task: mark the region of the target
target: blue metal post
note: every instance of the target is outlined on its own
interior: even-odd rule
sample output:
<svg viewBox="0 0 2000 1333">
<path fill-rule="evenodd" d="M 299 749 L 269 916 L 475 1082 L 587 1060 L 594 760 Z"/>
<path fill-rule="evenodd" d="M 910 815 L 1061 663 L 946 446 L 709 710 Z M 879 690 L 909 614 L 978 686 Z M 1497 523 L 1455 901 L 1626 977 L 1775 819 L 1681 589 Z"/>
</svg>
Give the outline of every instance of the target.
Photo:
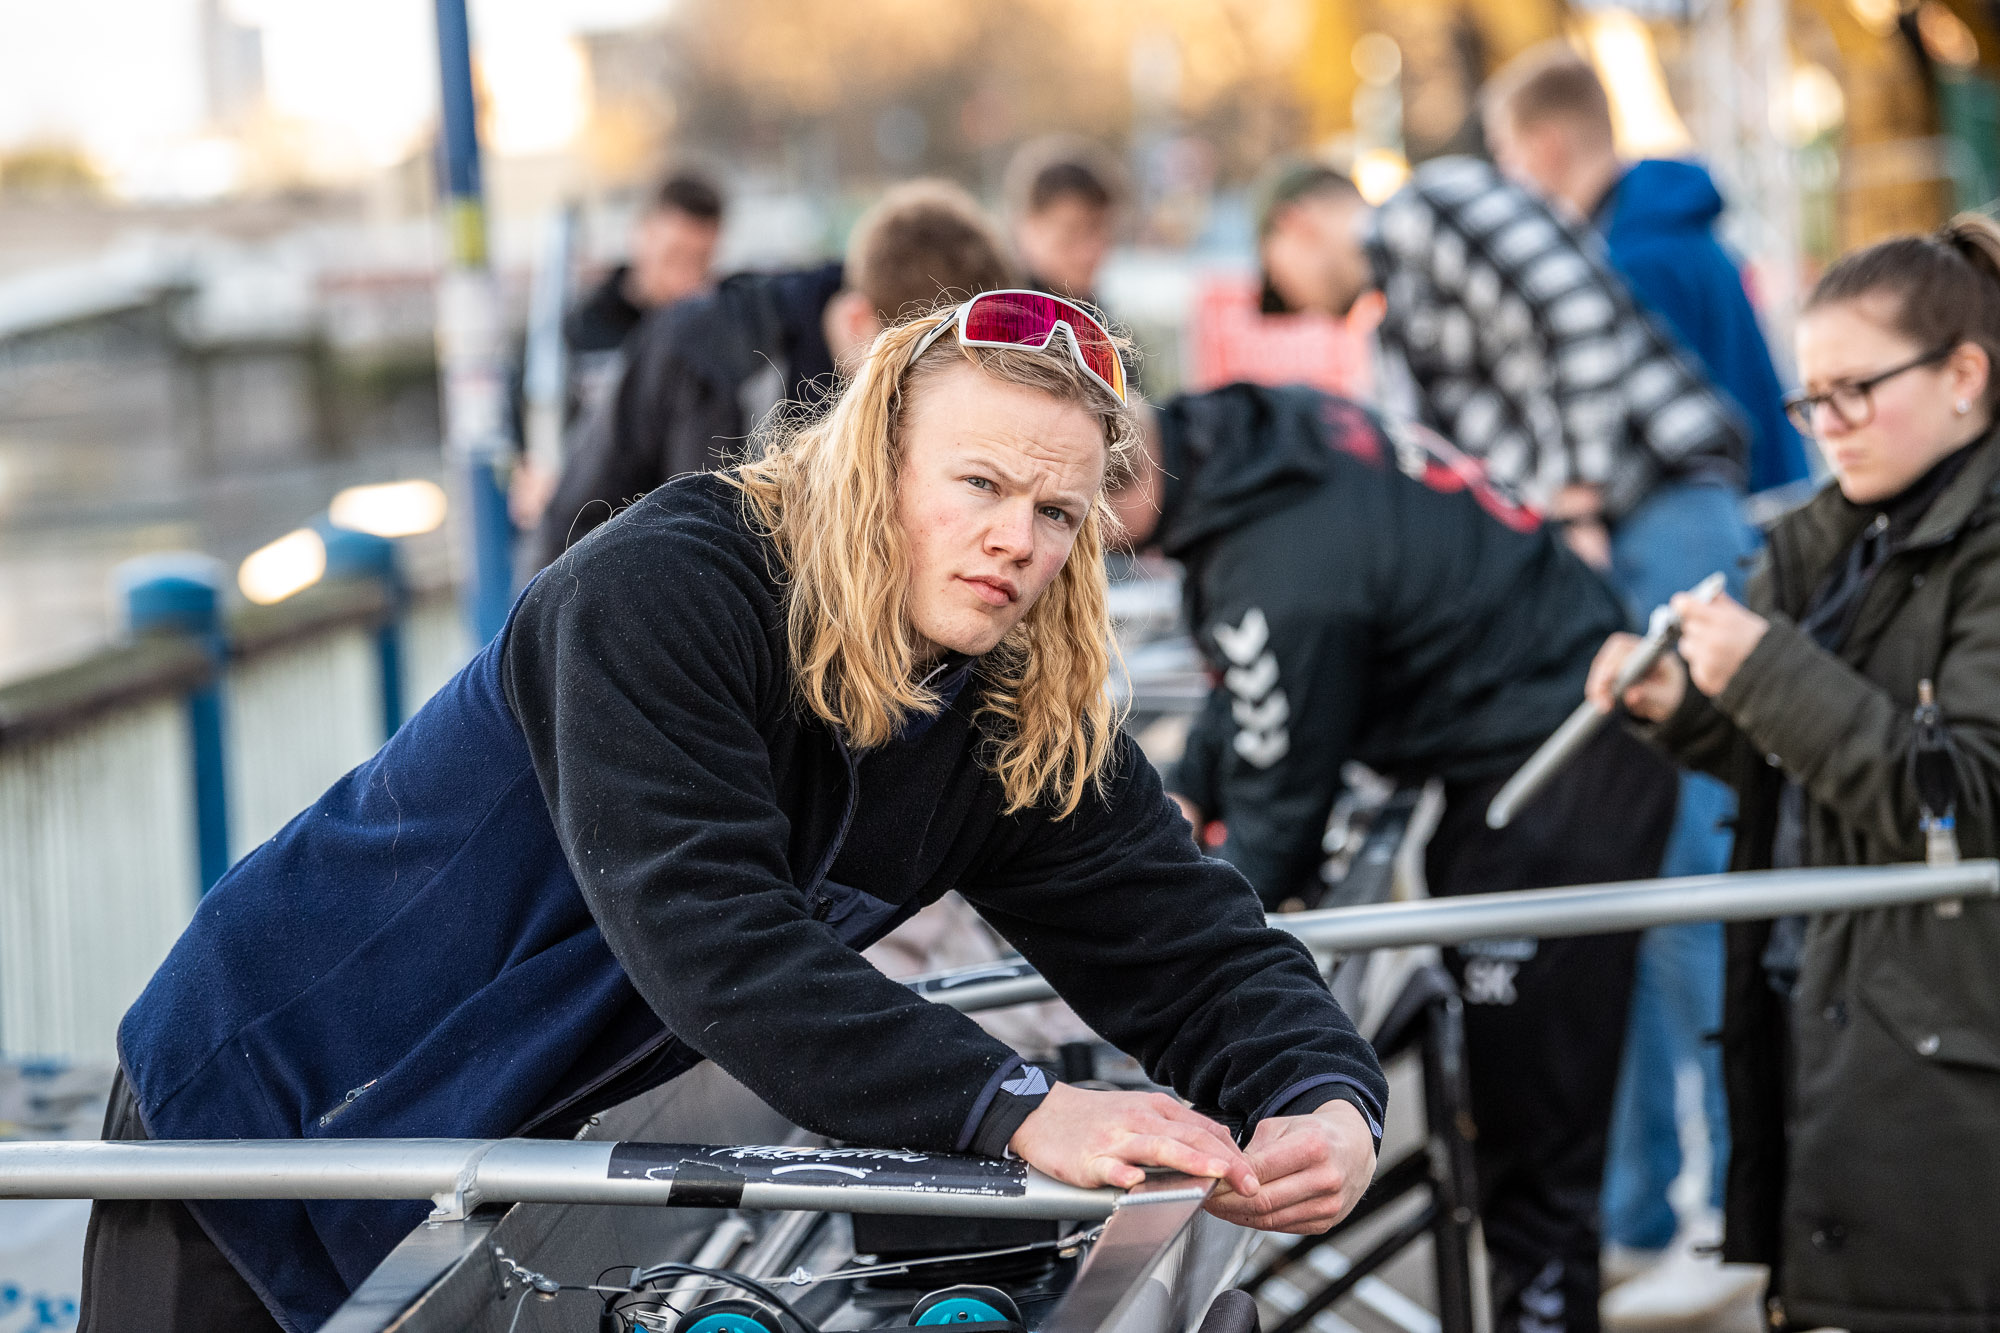
<svg viewBox="0 0 2000 1333">
<path fill-rule="evenodd" d="M 482 644 L 497 634 L 510 607 L 512 588 L 512 530 L 499 475 L 514 453 L 505 428 L 505 345 L 501 305 L 490 267 L 466 0 L 435 0 L 440 72 L 442 130 L 439 163 L 451 261 L 439 289 L 438 340 L 446 426 L 447 471 L 458 494 L 454 507 L 465 576 L 464 604 L 469 625 Z"/>
<path fill-rule="evenodd" d="M 221 613 L 222 569 L 212 558 L 194 554 L 165 554 L 130 560 L 119 566 L 114 579 L 122 589 L 127 632 L 137 635 L 154 632 L 182 633 L 195 637 L 209 652 L 215 669 L 209 683 L 188 695 L 199 878 L 204 894 L 230 866 L 221 688 L 227 651 Z"/>
<path fill-rule="evenodd" d="M 326 577 L 330 579 L 375 579 L 381 583 L 389 598 L 390 614 L 376 634 L 381 683 L 384 739 L 394 735 L 406 716 L 403 689 L 403 651 L 402 622 L 408 605 L 398 545 L 393 539 L 339 527 L 324 519 L 315 524 L 326 548 Z"/>
</svg>

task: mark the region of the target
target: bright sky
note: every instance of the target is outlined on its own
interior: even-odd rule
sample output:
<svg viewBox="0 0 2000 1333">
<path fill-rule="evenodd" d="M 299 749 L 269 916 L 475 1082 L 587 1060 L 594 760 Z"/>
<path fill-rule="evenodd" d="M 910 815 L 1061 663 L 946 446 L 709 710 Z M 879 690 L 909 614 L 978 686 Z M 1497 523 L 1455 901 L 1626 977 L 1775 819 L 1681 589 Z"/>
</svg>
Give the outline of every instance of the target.
<svg viewBox="0 0 2000 1333">
<path fill-rule="evenodd" d="M 130 188 L 150 193 L 159 163 L 188 153 L 203 116 L 197 0 L 0 0 L 0 148 L 38 140 L 80 144 Z M 435 113 L 436 79 L 432 0 L 224 0 L 239 19 L 262 27 L 266 91 L 274 110 L 301 123 L 321 152 L 359 164 L 396 161 Z M 528 153 L 561 146 L 578 126 L 584 75 L 573 38 L 577 32 L 627 26 L 658 16 L 671 0 L 471 0 L 473 35 L 494 101 L 494 149 Z"/>
</svg>

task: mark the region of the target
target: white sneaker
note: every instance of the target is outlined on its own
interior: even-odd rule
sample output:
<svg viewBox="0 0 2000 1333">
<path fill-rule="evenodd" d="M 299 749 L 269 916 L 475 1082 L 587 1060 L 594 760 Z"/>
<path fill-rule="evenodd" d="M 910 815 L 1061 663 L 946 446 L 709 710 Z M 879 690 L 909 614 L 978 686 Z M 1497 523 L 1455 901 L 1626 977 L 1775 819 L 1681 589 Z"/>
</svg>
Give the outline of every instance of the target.
<svg viewBox="0 0 2000 1333">
<path fill-rule="evenodd" d="M 1613 1286 L 1608 1267 L 1617 1256 L 1607 1254 L 1606 1291 L 1599 1310 L 1605 1333 L 1762 1333 L 1765 1327 L 1762 1300 L 1768 1274 L 1761 1265 L 1723 1264 L 1713 1250 L 1716 1235 L 1706 1226 L 1682 1234 L 1651 1266 Z M 1628 1257 L 1645 1253 L 1627 1250 Z"/>
</svg>

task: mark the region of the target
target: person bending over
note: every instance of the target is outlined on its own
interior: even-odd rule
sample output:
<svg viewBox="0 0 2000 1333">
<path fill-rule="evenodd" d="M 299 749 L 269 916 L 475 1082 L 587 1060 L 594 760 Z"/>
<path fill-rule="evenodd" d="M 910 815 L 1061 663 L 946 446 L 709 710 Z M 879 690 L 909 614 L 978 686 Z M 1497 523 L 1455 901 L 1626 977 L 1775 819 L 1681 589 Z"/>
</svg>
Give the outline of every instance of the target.
<svg viewBox="0 0 2000 1333">
<path fill-rule="evenodd" d="M 503 632 L 381 749 L 221 880 L 123 1023 L 110 1138 L 570 1137 L 590 1116 L 710 1059 L 803 1128 L 856 1143 L 1017 1157 L 1066 1183 L 1132 1186 L 1155 1164 L 1225 1182 L 1208 1206 L 1225 1219 L 1276 1230 L 1322 1231 L 1350 1209 L 1371 1177 L 1386 1091 L 1379 1067 L 1296 940 L 1269 927 L 1241 876 L 1204 856 L 1109 704 L 1103 489 L 1128 469 L 1135 428 L 1114 341 L 1086 310 L 1020 293 L 920 318 L 875 338 L 839 399 L 811 423 L 790 422 L 749 463 L 667 484 L 587 537 L 523 592 Z M 86 1257 L 85 1328 L 316 1328 L 425 1213 L 417 1202 L 97 1204 Z M 1052 1085 L 961 1013 L 922 1001 L 857 952 L 954 887 L 1035 963 L 1083 1018 L 1187 1099 Z"/>
<path fill-rule="evenodd" d="M 1679 649 L 1619 701 L 1675 756 L 1730 783 L 1740 802 L 1733 868 L 1872 865 L 1925 859 L 1914 711 L 1927 688 L 1941 714 L 1944 792 L 1930 794 L 1932 816 L 1954 816 L 1960 851 L 1983 858 L 2000 851 L 2000 447 L 1993 423 L 2000 394 L 2000 227 L 1966 214 L 1934 236 L 1894 238 L 1837 261 L 1820 280 L 1798 321 L 1798 364 L 1807 390 L 1791 401 L 1798 423 L 1815 434 L 1834 481 L 1774 527 L 1744 602 L 1676 599 L 1686 623 Z M 1728 927 L 1722 1041 L 1732 1143 L 1722 1257 L 1772 1267 L 1773 1327 L 1837 1326 L 1860 1333 L 2000 1327 L 2000 1254 L 1987 1233 L 1993 1199 L 2000 1196 L 2000 994 L 1990 975 L 2000 951 L 2000 902 L 1851 911 Z M 1633 641 L 1621 635 L 1606 643 L 1592 671 L 1592 696 L 1603 708 Z"/>
<path fill-rule="evenodd" d="M 1188 620 L 1217 680 L 1171 783 L 1196 818 L 1227 825 L 1222 851 L 1272 907 L 1300 894 L 1318 870 L 1323 833 L 1349 758 L 1409 785 L 1442 778 L 1447 802 L 1425 862 L 1434 896 L 1640 878 L 1655 872 L 1674 808 L 1673 771 L 1631 738 L 1609 730 L 1505 831 L 1487 829 L 1483 812 L 1503 781 L 1577 704 L 1596 645 L 1624 620 L 1615 593 L 1546 526 L 1491 487 L 1472 462 L 1418 429 L 1394 430 L 1353 403 L 1309 389 L 1239 385 L 1166 403 L 1136 481 L 1113 500 L 1131 538 L 1184 562 Z M 1498 1328 L 1587 1331 L 1597 1328 L 1599 1183 L 1635 957 L 1634 935 L 1539 941 L 1507 939 L 1446 951 L 1464 996 L 1485 1236 L 1492 1261 Z"/>
</svg>

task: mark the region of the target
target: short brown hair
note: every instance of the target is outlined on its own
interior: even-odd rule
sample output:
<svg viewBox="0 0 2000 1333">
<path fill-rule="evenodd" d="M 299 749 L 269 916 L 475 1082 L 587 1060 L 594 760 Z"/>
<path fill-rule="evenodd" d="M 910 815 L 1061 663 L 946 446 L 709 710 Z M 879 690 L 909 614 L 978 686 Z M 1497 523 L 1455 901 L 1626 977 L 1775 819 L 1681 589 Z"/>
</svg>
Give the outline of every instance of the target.
<svg viewBox="0 0 2000 1333">
<path fill-rule="evenodd" d="M 893 187 L 857 221 L 849 238 L 845 264 L 845 285 L 869 299 L 878 318 L 887 324 L 933 308 L 943 299 L 963 299 L 981 291 L 1008 287 L 1014 279 L 993 226 L 971 196 L 955 184 L 939 180 L 919 180 Z"/>
<path fill-rule="evenodd" d="M 1003 184 L 1003 195 L 1009 215 L 1016 218 L 1040 213 L 1064 199 L 1073 199 L 1094 210 L 1112 210 L 1122 206 L 1128 193 L 1125 173 L 1116 158 L 1102 145 L 1079 136 L 1062 134 L 1039 137 L 1019 147 L 1009 161 Z"/>
<path fill-rule="evenodd" d="M 720 187 L 706 173 L 682 167 L 663 178 L 654 193 L 653 208 L 663 211 L 677 211 L 699 221 L 720 225 L 724 210 L 724 198 Z"/>
<path fill-rule="evenodd" d="M 1985 401 L 1990 410 L 2000 406 L 2000 224 L 1978 213 L 1961 213 L 1930 236 L 1897 236 L 1842 257 L 1826 270 L 1804 305 L 1805 310 L 1882 294 L 1896 304 L 1889 327 L 1925 352 L 1971 343 L 1981 347 L 1990 359 Z"/>
<path fill-rule="evenodd" d="M 1481 96 L 1483 114 L 1489 126 L 1497 121 L 1515 129 L 1527 129 L 1560 120 L 1599 142 L 1611 142 L 1614 133 L 1609 98 L 1593 66 L 1566 41 L 1556 39 L 1540 44 L 1518 55 L 1489 80 Z"/>
</svg>

